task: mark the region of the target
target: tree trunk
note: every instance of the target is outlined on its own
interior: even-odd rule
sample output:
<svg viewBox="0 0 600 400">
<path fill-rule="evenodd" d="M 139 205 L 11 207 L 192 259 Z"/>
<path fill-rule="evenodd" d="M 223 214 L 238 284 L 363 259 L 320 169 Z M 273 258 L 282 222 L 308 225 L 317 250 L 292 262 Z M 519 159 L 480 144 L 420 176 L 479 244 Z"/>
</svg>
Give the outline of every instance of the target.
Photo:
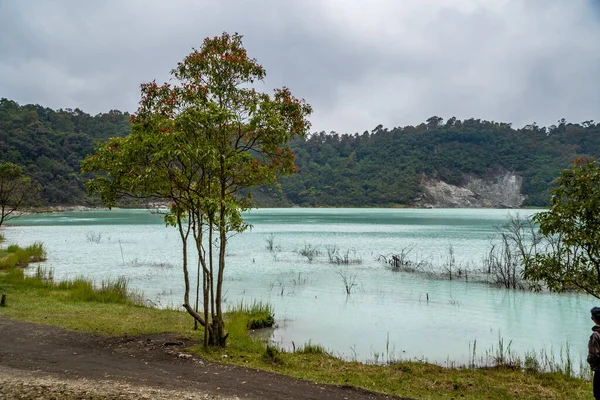
<svg viewBox="0 0 600 400">
<path fill-rule="evenodd" d="M 227 210 L 225 202 L 226 198 L 226 184 L 224 158 L 222 156 L 220 163 L 220 196 L 219 219 L 218 223 L 219 237 L 218 275 L 217 278 L 215 305 L 216 309 L 216 314 L 213 320 L 214 331 L 217 341 L 217 346 L 225 347 L 228 334 L 225 333 L 222 308 L 222 294 L 223 276 L 225 265 L 225 257 L 227 240 L 226 219 Z"/>
<path fill-rule="evenodd" d="M 202 242 L 202 220 L 200 216 L 196 215 L 194 218 L 194 228 L 193 232 L 197 250 L 198 254 L 197 274 L 196 287 L 196 293 L 195 310 L 198 314 L 199 300 L 200 281 L 201 263 L 201 246 L 198 246 L 198 241 Z M 198 328 L 198 322 L 195 318 L 194 323 L 194 329 L 197 330 Z"/>
<path fill-rule="evenodd" d="M 201 315 L 194 311 L 194 310 L 190 305 L 189 297 L 190 289 L 190 284 L 188 268 L 187 261 L 188 263 L 187 253 L 187 240 L 189 233 L 190 226 L 188 225 L 187 232 L 184 232 L 183 223 L 180 216 L 178 214 L 177 219 L 177 223 L 182 243 L 183 267 L 185 287 L 184 298 L 184 302 L 183 306 L 190 315 L 203 326 L 206 327 L 206 322 Z"/>
</svg>

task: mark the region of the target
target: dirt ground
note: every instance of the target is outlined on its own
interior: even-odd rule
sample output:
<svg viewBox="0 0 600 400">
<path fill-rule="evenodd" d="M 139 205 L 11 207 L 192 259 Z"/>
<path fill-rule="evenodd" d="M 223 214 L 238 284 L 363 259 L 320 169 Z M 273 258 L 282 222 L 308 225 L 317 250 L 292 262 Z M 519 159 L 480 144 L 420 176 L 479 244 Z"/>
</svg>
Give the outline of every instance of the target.
<svg viewBox="0 0 600 400">
<path fill-rule="evenodd" d="M 54 399 L 59 400 L 82 399 L 128 399 L 341 399 L 390 399 L 394 398 L 350 387 L 316 384 L 272 373 L 246 368 L 215 363 L 185 353 L 180 350 L 193 343 L 169 334 L 109 338 L 70 331 L 60 328 L 6 319 L 0 316 L 0 399 Z"/>
</svg>

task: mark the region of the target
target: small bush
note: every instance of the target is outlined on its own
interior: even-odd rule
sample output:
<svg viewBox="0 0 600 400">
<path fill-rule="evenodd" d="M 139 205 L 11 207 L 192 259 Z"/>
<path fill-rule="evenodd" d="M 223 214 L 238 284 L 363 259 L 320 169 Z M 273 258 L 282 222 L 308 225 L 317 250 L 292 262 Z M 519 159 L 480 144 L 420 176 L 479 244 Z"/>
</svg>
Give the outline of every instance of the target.
<svg viewBox="0 0 600 400">
<path fill-rule="evenodd" d="M 266 346 L 262 357 L 265 362 L 273 364 L 283 364 L 284 362 L 280 354 L 280 350 L 276 347 L 270 344 L 267 344 Z"/>
<path fill-rule="evenodd" d="M 46 259 L 46 252 L 41 242 L 37 242 L 25 248 L 22 248 L 14 244 L 9 246 L 3 251 L 4 257 L 0 259 L 0 269 L 8 269 L 18 267 L 26 267 L 31 262 L 42 261 Z"/>
<path fill-rule="evenodd" d="M 16 267 L 18 263 L 18 257 L 15 253 L 11 253 L 1 260 L 0 261 L 0 269 L 11 269 Z"/>
<path fill-rule="evenodd" d="M 272 327 L 273 326 L 275 322 L 274 317 L 273 315 L 267 315 L 266 317 L 258 319 L 254 318 L 249 321 L 248 326 L 249 329 L 259 329 L 263 328 Z"/>
<path fill-rule="evenodd" d="M 312 262 L 315 258 L 321 254 L 320 250 L 315 246 L 308 244 L 305 243 L 303 248 L 298 249 L 297 248 L 296 253 L 302 256 L 305 256 L 309 262 Z"/>
<path fill-rule="evenodd" d="M 54 288 L 54 283 L 46 278 L 54 276 L 51 269 L 47 270 L 45 268 L 39 269 L 34 276 L 25 276 L 24 270 L 20 268 L 13 268 L 8 270 L 3 274 L 2 282 L 14 287 L 25 286 L 28 288 Z"/>
<path fill-rule="evenodd" d="M 3 274 L 3 282 L 9 285 L 16 285 L 23 282 L 25 278 L 24 277 L 24 271 L 20 269 L 9 269 L 4 273 Z"/>
<path fill-rule="evenodd" d="M 320 355 L 329 356 L 330 354 L 323 346 L 319 345 L 313 344 L 309 341 L 309 342 L 305 344 L 302 348 L 299 348 L 296 352 L 301 354 L 305 354 Z"/>
<path fill-rule="evenodd" d="M 272 308 L 270 304 L 256 301 L 250 304 L 246 304 L 242 301 L 237 305 L 229 309 L 230 312 L 246 315 L 247 319 L 247 329 L 259 329 L 273 326 L 275 322 Z"/>
<path fill-rule="evenodd" d="M 329 259 L 329 263 L 336 264 L 347 264 L 345 265 L 354 264 L 362 264 L 362 259 L 356 254 L 356 250 L 347 249 L 344 254 L 340 254 L 340 248 L 336 245 L 331 245 L 326 247 Z"/>
<path fill-rule="evenodd" d="M 28 264 L 30 260 L 30 254 L 28 250 L 19 248 L 18 250 L 13 253 L 16 255 L 18 261 L 17 264 L 23 266 L 29 265 Z"/>
<path fill-rule="evenodd" d="M 525 354 L 524 367 L 525 371 L 531 373 L 536 373 L 540 372 L 542 368 L 535 352 L 526 352 Z"/>
<path fill-rule="evenodd" d="M 86 237 L 89 242 L 95 243 L 99 243 L 101 240 L 102 234 L 99 232 L 90 231 L 86 233 Z"/>
<path fill-rule="evenodd" d="M 47 255 L 42 242 L 35 242 L 35 243 L 27 247 L 26 249 L 29 253 L 30 258 L 30 262 L 35 262 L 42 261 L 46 260 Z"/>
<path fill-rule="evenodd" d="M 40 265 L 38 265 L 36 271 L 35 278 L 36 278 L 42 281 L 51 282 L 54 280 L 54 272 L 52 268 L 47 268 Z"/>
</svg>

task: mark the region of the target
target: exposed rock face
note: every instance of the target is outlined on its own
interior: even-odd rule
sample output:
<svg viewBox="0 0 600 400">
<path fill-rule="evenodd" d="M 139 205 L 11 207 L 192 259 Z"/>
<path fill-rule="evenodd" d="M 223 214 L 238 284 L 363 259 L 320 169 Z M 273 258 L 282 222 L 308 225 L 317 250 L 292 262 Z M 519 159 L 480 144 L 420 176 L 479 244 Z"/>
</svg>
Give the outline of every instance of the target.
<svg viewBox="0 0 600 400">
<path fill-rule="evenodd" d="M 422 194 L 415 202 L 415 206 L 429 208 L 517 208 L 521 207 L 525 198 L 521 193 L 522 181 L 521 177 L 500 167 L 491 172 L 484 178 L 467 175 L 464 178 L 465 185 L 461 186 L 452 185 L 442 181 L 423 176 L 421 180 Z"/>
</svg>

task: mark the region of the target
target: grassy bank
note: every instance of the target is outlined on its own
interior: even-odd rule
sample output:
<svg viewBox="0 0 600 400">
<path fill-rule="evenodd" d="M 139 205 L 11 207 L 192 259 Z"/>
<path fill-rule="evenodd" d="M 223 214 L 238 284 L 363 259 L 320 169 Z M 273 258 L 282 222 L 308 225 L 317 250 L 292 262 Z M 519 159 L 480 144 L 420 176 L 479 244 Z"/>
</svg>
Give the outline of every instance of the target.
<svg viewBox="0 0 600 400">
<path fill-rule="evenodd" d="M 25 248 L 22 248 L 17 245 L 10 245 L 5 248 L 0 248 L 0 270 L 5 269 L 9 269 L 17 267 L 26 267 L 29 263 L 42 261 L 46 259 L 46 252 L 42 244 L 42 243 L 37 242 Z M 0 243 L 4 242 L 5 238 L 1 233 L 0 236 Z"/>
<path fill-rule="evenodd" d="M 269 323 L 272 312 L 267 304 L 255 303 L 238 305 L 227 314 L 227 325 L 230 335 L 227 348 L 207 351 L 198 346 L 189 349 L 209 359 L 257 368 L 324 383 L 356 386 L 385 393 L 421 399 L 446 399 L 453 398 L 476 399 L 590 399 L 591 387 L 589 382 L 571 377 L 564 373 L 543 373 L 532 369 L 501 367 L 472 369 L 468 368 L 445 368 L 430 364 L 417 362 L 397 362 L 383 366 L 344 361 L 329 354 L 321 347 L 310 344 L 298 347 L 295 352 L 283 352 L 248 335 L 248 327 Z M 93 285 L 84 279 L 55 283 L 50 273 L 39 268 L 34 276 L 26 276 L 21 269 L 0 270 L 0 293 L 7 293 L 7 307 L 0 307 L 0 315 L 10 318 L 61 326 L 78 331 L 110 335 L 132 335 L 171 331 L 189 337 L 201 338 L 202 332 L 193 330 L 191 318 L 180 311 L 151 309 L 143 305 L 140 294 L 130 293 L 125 279 L 102 282 Z"/>
</svg>

